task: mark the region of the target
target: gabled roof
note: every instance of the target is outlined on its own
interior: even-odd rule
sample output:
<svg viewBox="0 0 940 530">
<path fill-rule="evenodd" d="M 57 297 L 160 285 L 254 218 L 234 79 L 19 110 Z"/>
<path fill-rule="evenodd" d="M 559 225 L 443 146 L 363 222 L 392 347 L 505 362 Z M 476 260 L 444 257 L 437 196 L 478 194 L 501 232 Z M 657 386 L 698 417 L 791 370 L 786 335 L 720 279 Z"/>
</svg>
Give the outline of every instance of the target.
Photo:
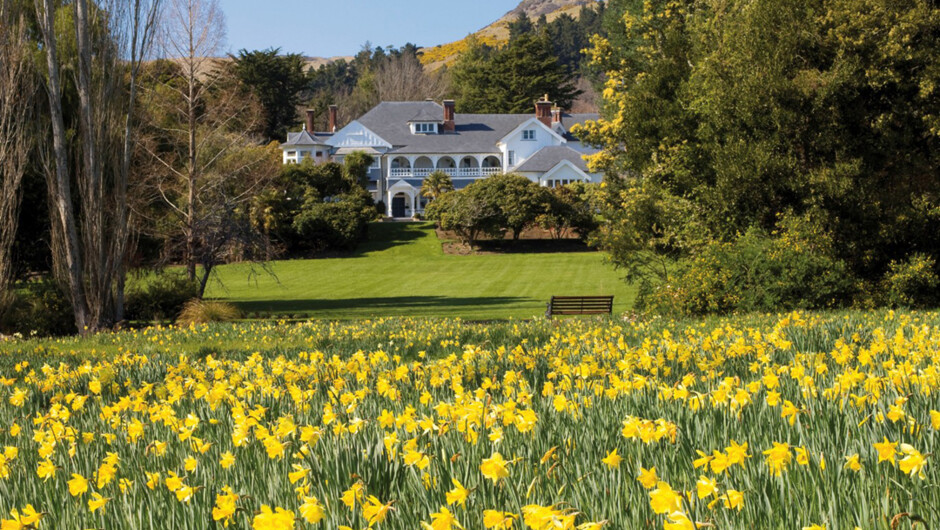
<svg viewBox="0 0 940 530">
<path fill-rule="evenodd" d="M 412 134 L 409 123 L 419 116 L 427 116 L 429 121 L 443 121 L 443 107 L 435 102 L 382 102 L 357 120 L 394 146 L 393 152 L 404 154 L 453 153 L 496 154 L 499 152 L 496 145 L 501 138 L 531 117 L 531 114 L 455 114 L 455 131 L 436 134 Z"/>
<path fill-rule="evenodd" d="M 534 118 L 534 113 L 518 114 L 455 114 L 455 131 L 435 134 L 413 134 L 409 124 L 413 122 L 443 122 L 443 107 L 438 103 L 431 101 L 413 102 L 381 102 L 355 121 L 394 147 L 389 153 L 410 154 L 447 153 L 499 154 L 497 143 L 521 125 Z M 598 114 L 562 114 L 562 125 L 566 130 L 576 123 L 599 118 Z M 567 140 L 576 140 L 568 135 L 564 135 Z"/>
<path fill-rule="evenodd" d="M 282 148 L 302 146 L 325 145 L 329 136 L 325 134 L 323 136 L 310 134 L 307 130 L 303 130 L 299 132 L 288 132 L 286 142 L 281 144 L 280 147 Z"/>
<path fill-rule="evenodd" d="M 587 164 L 583 159 L 581 153 L 567 146 L 555 146 L 545 147 L 541 149 L 534 154 L 520 166 L 515 169 L 515 171 L 522 172 L 544 173 L 551 170 L 563 161 L 567 161 L 573 164 L 575 167 L 584 172 L 588 171 Z"/>
</svg>

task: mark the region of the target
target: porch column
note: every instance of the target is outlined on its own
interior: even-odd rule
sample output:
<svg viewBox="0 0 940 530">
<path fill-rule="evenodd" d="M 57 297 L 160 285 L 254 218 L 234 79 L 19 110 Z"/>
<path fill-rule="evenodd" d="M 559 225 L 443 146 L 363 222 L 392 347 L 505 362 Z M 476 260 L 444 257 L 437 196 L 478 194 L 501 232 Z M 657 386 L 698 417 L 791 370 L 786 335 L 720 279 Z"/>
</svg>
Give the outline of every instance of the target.
<svg viewBox="0 0 940 530">
<path fill-rule="evenodd" d="M 412 216 L 413 218 L 417 215 L 416 208 L 416 196 L 415 194 L 411 194 L 411 210 Z"/>
<path fill-rule="evenodd" d="M 387 216 L 390 217 L 392 216 L 392 192 L 389 190 L 387 193 L 388 200 L 386 202 Z"/>
</svg>

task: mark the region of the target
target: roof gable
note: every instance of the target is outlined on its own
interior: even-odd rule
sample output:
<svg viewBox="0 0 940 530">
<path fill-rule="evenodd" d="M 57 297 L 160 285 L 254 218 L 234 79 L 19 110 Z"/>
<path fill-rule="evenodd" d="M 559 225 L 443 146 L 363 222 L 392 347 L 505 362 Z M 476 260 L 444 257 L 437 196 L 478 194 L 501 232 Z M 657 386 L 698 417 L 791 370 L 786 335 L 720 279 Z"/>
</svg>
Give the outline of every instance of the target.
<svg viewBox="0 0 940 530">
<path fill-rule="evenodd" d="M 553 136 L 563 143 L 567 140 L 550 127 L 545 125 L 542 121 L 535 117 L 531 117 L 524 121 L 511 131 L 499 139 L 498 143 L 505 143 L 506 139 L 518 133 L 522 130 L 534 126 L 539 127 Z"/>
<path fill-rule="evenodd" d="M 327 142 L 328 145 L 338 148 L 373 147 L 380 147 L 391 148 L 392 144 L 365 126 L 357 120 L 354 120 L 332 136 Z"/>
<path fill-rule="evenodd" d="M 542 179 L 550 179 L 553 175 L 559 171 L 564 168 L 570 168 L 581 175 L 584 179 L 589 179 L 590 177 L 585 171 L 578 167 L 569 160 L 562 160 L 556 165 L 548 171 L 543 174 Z"/>
</svg>

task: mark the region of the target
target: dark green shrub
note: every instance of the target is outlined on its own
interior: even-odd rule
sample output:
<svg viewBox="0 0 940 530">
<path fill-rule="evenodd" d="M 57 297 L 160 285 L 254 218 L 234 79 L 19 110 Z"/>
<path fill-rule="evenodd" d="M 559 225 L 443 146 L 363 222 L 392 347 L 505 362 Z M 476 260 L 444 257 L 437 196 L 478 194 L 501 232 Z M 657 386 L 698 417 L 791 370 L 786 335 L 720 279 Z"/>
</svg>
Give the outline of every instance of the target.
<svg viewBox="0 0 940 530">
<path fill-rule="evenodd" d="M 426 213 L 428 219 L 436 221 L 441 229 L 454 232 L 466 244 L 472 247 L 481 236 L 502 237 L 505 231 L 505 220 L 499 207 L 493 187 L 484 185 L 482 181 L 477 181 L 459 191 L 446 192 L 430 203 Z"/>
<path fill-rule="evenodd" d="M 7 297 L 6 308 L 0 320 L 0 331 L 6 334 L 19 333 L 23 335 L 56 336 L 74 334 L 76 330 L 73 310 L 68 296 L 53 281 L 31 281 L 17 287 L 16 291 Z"/>
<path fill-rule="evenodd" d="M 554 239 L 566 238 L 575 235 L 584 242 L 588 237 L 598 226 L 591 197 L 594 192 L 595 185 L 578 182 L 550 190 L 546 198 L 544 212 L 536 218 L 537 224 L 542 228 L 549 231 Z"/>
<path fill-rule="evenodd" d="M 125 314 L 127 320 L 152 322 L 150 321 L 173 320 L 179 314 L 186 302 L 198 296 L 199 288 L 198 281 L 190 280 L 183 274 L 167 272 L 129 282 L 125 293 Z"/>
<path fill-rule="evenodd" d="M 361 195 L 346 194 L 328 202 L 308 201 L 293 220 L 293 228 L 304 245 L 316 251 L 333 250 L 351 250 L 367 237 L 368 224 L 374 217 L 374 207 Z"/>
<path fill-rule="evenodd" d="M 851 302 L 855 283 L 845 263 L 834 256 L 830 239 L 823 233 L 815 232 L 797 222 L 773 237 L 754 228 L 731 242 L 710 242 L 694 255 L 679 261 L 667 280 L 648 282 L 641 289 L 639 305 L 646 311 L 676 315 L 722 314 L 732 312 L 768 312 L 795 309 L 817 309 L 837 307 Z"/>
<path fill-rule="evenodd" d="M 940 278 L 937 273 L 937 263 L 931 256 L 917 253 L 912 255 L 903 261 L 892 261 L 889 265 L 889 269 L 883 281 L 883 287 L 887 304 L 896 307 L 922 308 L 935 307 L 940 303 Z"/>
</svg>

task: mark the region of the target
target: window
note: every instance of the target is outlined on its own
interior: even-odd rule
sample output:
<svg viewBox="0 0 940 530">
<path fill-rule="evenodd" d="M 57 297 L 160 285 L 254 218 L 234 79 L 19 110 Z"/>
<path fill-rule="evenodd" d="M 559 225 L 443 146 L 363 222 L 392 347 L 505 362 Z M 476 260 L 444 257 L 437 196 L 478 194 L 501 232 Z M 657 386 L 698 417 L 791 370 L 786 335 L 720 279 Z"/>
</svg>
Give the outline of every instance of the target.
<svg viewBox="0 0 940 530">
<path fill-rule="evenodd" d="M 514 166 L 515 164 L 515 152 L 511 150 L 509 151 L 508 152 L 508 161 L 507 165 L 510 166 Z"/>
<path fill-rule="evenodd" d="M 323 152 L 321 151 L 316 151 L 316 157 L 318 157 L 318 158 L 323 156 Z"/>
<path fill-rule="evenodd" d="M 370 169 L 380 169 L 381 167 L 381 160 L 379 156 L 373 156 L 373 161 L 371 167 L 370 165 Z"/>
<path fill-rule="evenodd" d="M 436 131 L 436 123 L 415 123 L 414 126 L 415 133 L 420 133 L 424 134 L 435 133 Z"/>
<path fill-rule="evenodd" d="M 531 130 L 523 130 L 522 139 L 526 141 L 534 141 L 536 138 L 536 132 L 537 131 L 529 129 Z"/>
<path fill-rule="evenodd" d="M 296 151 L 287 151 L 287 155 L 288 157 L 292 157 L 296 156 Z"/>
</svg>

